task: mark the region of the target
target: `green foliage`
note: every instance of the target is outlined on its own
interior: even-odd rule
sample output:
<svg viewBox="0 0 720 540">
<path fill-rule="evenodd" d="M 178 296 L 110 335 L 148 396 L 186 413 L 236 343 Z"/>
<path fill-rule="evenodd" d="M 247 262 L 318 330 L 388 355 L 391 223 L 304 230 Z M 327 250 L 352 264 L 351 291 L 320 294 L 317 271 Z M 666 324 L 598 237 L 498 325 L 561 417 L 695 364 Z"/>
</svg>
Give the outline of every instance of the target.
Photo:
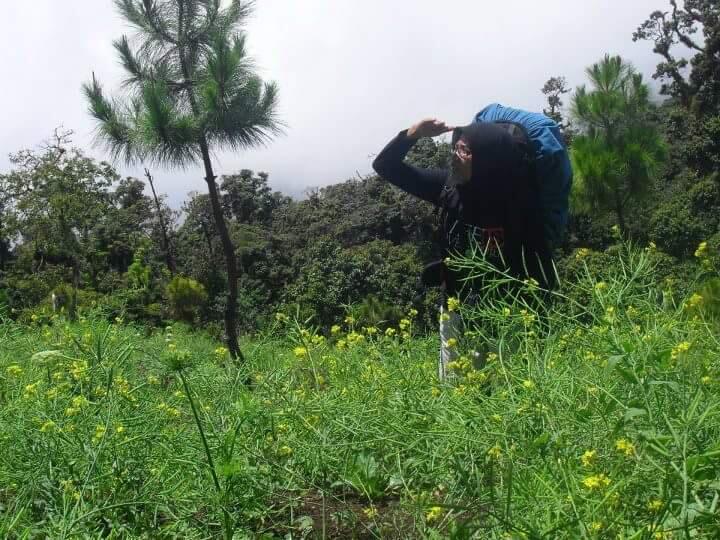
<svg viewBox="0 0 720 540">
<path fill-rule="evenodd" d="M 628 201 L 646 196 L 664 158 L 665 150 L 660 134 L 647 115 L 651 108 L 648 88 L 634 68 L 619 57 L 606 57 L 586 70 L 593 87 L 589 92 L 585 86 L 578 87 L 572 103 L 572 113 L 582 133 L 574 139 L 571 153 L 576 179 L 574 184 L 573 203 L 575 207 L 588 210 L 611 209 L 616 213 L 621 229 L 627 230 L 625 214 Z"/>
<path fill-rule="evenodd" d="M 652 248 L 638 250 L 622 244 L 609 253 L 575 253 L 576 279 L 565 281 L 537 311 L 526 299 L 541 292 L 531 284 L 516 283 L 528 294 L 458 307 L 468 330 L 460 338 L 450 380 L 436 378 L 437 337 L 412 336 L 413 320 L 402 321 L 388 333 L 360 329 L 354 320 L 340 321 L 329 339 L 307 327 L 286 321 L 253 341 L 247 366 L 227 365 L 227 349 L 180 324 L 156 331 L 89 318 L 75 323 L 37 318 L 26 327 L 8 323 L 0 330 L 0 383 L 4 435 L 0 439 L 0 500 L 4 501 L 1 536 L 94 537 L 119 531 L 131 538 L 152 530 L 165 537 L 269 536 L 323 534 L 329 538 L 349 538 L 361 528 L 378 537 L 427 538 L 502 538 L 507 535 L 532 538 L 717 537 L 718 466 L 720 364 L 716 331 L 702 313 L 688 308 L 693 296 L 669 301 L 664 283 L 657 283 L 657 255 Z M 700 250 L 694 277 L 717 279 L 712 242 Z M 473 367 L 469 357 L 491 328 L 497 345 L 481 367 Z M 455 261 L 486 270 L 481 261 Z M 487 283 L 507 278 L 494 273 Z"/>
<path fill-rule="evenodd" d="M 418 291 L 417 283 L 421 268 L 412 245 L 396 246 L 390 242 L 377 240 L 361 246 L 344 249 L 336 242 L 324 240 L 312 245 L 302 256 L 299 275 L 289 287 L 285 297 L 285 302 L 302 305 L 304 317 L 316 315 L 315 323 L 327 328 L 344 313 L 344 306 L 363 302 L 372 293 L 379 301 L 403 307 L 411 305 Z"/>
<path fill-rule="evenodd" d="M 399 306 L 381 301 L 375 295 L 370 295 L 358 304 L 353 311 L 354 316 L 360 325 L 368 326 L 383 327 L 396 325 L 404 315 L 403 311 Z"/>
<path fill-rule="evenodd" d="M 202 144 L 226 146 L 235 150 L 251 147 L 267 141 L 270 135 L 278 132 L 275 110 L 277 103 L 277 86 L 273 83 L 263 83 L 253 72 L 247 54 L 244 34 L 238 30 L 248 15 L 250 4 L 235 2 L 221 9 L 220 2 L 204 3 L 204 9 L 194 0 L 137 3 L 132 0 L 116 1 L 122 16 L 138 29 L 141 43 L 135 48 L 125 36 L 115 42 L 115 47 L 129 76 L 125 84 L 136 92 L 139 98 L 125 108 L 106 98 L 99 82 L 95 79 L 83 87 L 92 114 L 98 122 L 99 136 L 113 155 L 129 162 L 153 161 L 159 164 L 184 167 L 202 160 Z"/>
<path fill-rule="evenodd" d="M 179 320 L 186 322 L 191 323 L 195 320 L 199 312 L 204 306 L 207 300 L 207 294 L 204 287 L 195 280 L 177 275 L 168 284 L 166 288 L 166 296 L 172 315 Z"/>
<path fill-rule="evenodd" d="M 150 284 L 151 271 L 150 267 L 144 264 L 143 260 L 145 256 L 145 249 L 140 248 L 134 253 L 133 263 L 128 268 L 128 280 L 131 288 L 136 289 L 147 289 Z"/>
</svg>

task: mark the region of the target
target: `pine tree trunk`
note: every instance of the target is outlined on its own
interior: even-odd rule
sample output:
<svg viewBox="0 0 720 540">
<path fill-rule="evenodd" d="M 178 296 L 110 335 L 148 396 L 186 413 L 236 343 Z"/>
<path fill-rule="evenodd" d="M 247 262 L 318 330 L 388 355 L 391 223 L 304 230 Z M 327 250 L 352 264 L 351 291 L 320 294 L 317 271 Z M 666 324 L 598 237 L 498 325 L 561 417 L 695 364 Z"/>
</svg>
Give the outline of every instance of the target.
<svg viewBox="0 0 720 540">
<path fill-rule="evenodd" d="M 225 315 L 225 328 L 227 337 L 228 349 L 233 359 L 244 362 L 244 357 L 240 349 L 237 336 L 237 311 L 238 281 L 239 275 L 235 250 L 226 225 L 219 198 L 216 181 L 213 172 L 206 141 L 203 139 L 200 144 L 206 175 L 205 179 L 207 184 L 216 228 L 221 241 L 226 262 L 228 285 L 228 294 Z"/>
<path fill-rule="evenodd" d="M 228 285 L 228 294 L 225 315 L 225 327 L 229 352 L 232 358 L 244 362 L 244 357 L 238 343 L 237 330 L 237 323 L 238 271 L 235 250 L 226 225 L 219 198 L 215 176 L 213 172 L 207 140 L 203 133 L 198 140 L 206 174 L 205 178 L 208 188 L 215 223 L 221 242 L 226 262 Z M 200 116 L 192 84 L 194 71 L 189 60 L 186 56 L 183 47 L 179 47 L 179 59 L 184 78 L 188 86 L 187 93 L 193 115 L 197 118 Z M 184 4 L 180 1 L 178 39 L 181 43 L 185 41 Z"/>
</svg>

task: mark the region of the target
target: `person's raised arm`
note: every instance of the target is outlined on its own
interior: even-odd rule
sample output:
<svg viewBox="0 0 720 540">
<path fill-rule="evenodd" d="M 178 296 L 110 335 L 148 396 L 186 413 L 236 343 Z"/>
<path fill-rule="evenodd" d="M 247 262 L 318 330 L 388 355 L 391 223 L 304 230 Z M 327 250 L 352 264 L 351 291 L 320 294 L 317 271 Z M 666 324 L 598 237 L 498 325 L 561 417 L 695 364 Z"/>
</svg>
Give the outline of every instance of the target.
<svg viewBox="0 0 720 540">
<path fill-rule="evenodd" d="M 381 177 L 407 192 L 431 203 L 437 204 L 447 176 L 447 169 L 422 169 L 405 163 L 404 158 L 417 140 L 423 137 L 434 137 L 454 129 L 435 119 L 425 119 L 398 134 L 380 153 L 373 162 L 373 168 Z"/>
</svg>

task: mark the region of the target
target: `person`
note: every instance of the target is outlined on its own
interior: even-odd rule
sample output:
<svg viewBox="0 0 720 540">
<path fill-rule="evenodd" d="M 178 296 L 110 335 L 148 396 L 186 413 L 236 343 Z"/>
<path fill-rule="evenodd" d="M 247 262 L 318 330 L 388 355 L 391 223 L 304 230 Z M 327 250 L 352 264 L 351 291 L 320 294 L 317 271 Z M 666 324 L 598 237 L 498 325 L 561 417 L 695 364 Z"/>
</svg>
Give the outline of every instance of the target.
<svg viewBox="0 0 720 540">
<path fill-rule="evenodd" d="M 373 168 L 381 177 L 403 190 L 439 208 L 444 255 L 464 252 L 472 242 L 479 243 L 485 255 L 519 279 L 533 278 L 540 285 L 549 290 L 555 283 L 552 261 L 552 232 L 558 227 L 548 226 L 547 212 L 543 207 L 543 195 L 537 173 L 539 151 L 522 122 L 500 118 L 486 121 L 478 116 L 473 123 L 460 127 L 453 127 L 436 119 L 422 120 L 397 134 L 374 159 Z M 457 340 L 461 322 L 455 310 L 448 313 L 447 298 L 457 294 L 462 287 L 461 278 L 441 260 L 427 266 L 423 274 L 423 281 L 429 285 L 440 285 L 444 292 L 440 320 L 441 347 L 438 374 L 441 379 L 447 375 L 447 364 L 456 357 L 455 349 L 447 345 L 453 338 Z M 446 169 L 422 169 L 406 163 L 404 159 L 417 140 L 424 137 L 435 137 L 452 131 L 450 164 Z"/>
</svg>

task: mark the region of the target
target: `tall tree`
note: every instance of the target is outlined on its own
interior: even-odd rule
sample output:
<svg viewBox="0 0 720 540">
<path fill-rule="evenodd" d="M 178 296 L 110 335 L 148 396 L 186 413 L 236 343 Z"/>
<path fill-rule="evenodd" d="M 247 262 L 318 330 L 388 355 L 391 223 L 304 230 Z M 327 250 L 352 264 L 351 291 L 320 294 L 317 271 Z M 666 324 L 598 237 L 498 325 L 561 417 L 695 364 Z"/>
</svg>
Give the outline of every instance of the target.
<svg viewBox="0 0 720 540">
<path fill-rule="evenodd" d="M 702 175 L 713 173 L 720 167 L 720 3 L 716 0 L 685 0 L 680 8 L 676 0 L 670 0 L 670 11 L 656 11 L 633 33 L 633 41 L 646 40 L 654 43 L 654 51 L 662 57 L 653 76 L 662 82 L 661 93 L 671 97 L 672 101 L 666 113 L 668 134 L 673 141 L 672 148 L 674 154 L 679 154 L 683 162 Z"/>
<path fill-rule="evenodd" d="M 91 113 L 99 122 L 99 136 L 114 156 L 133 162 L 149 161 L 169 167 L 182 167 L 202 163 L 217 232 L 221 241 L 227 270 L 228 290 L 225 320 L 228 347 L 233 358 L 242 358 L 237 336 L 237 292 L 238 268 L 235 250 L 224 217 L 210 153 L 212 148 L 244 149 L 266 142 L 280 130 L 276 116 L 277 86 L 273 83 L 263 83 L 255 73 L 246 51 L 246 38 L 241 29 L 251 10 L 251 2 L 238 0 L 114 0 L 120 14 L 138 31 L 134 44 L 125 36 L 113 43 L 128 76 L 125 84 L 132 92 L 125 103 L 108 100 L 96 78 L 84 86 Z"/>
<path fill-rule="evenodd" d="M 111 207 L 110 187 L 118 180 L 118 174 L 106 163 L 98 163 L 86 157 L 78 150 L 69 148 L 71 132 L 56 131 L 54 137 L 40 150 L 23 150 L 10 156 L 11 162 L 16 168 L 4 178 L 15 202 L 19 230 L 26 249 L 33 249 L 38 270 L 48 262 L 72 268 L 73 295 L 71 299 L 69 315 L 74 317 L 83 264 L 90 258 L 92 249 L 92 230 Z"/>
<path fill-rule="evenodd" d="M 543 109 L 543 113 L 557 123 L 565 139 L 565 143 L 569 145 L 572 139 L 573 133 L 570 122 L 566 121 L 563 111 L 564 103 L 562 99 L 563 95 L 572 91 L 567 85 L 566 77 L 558 76 L 560 77 L 552 77 L 546 82 L 541 90 L 546 97 L 548 104 L 548 108 Z"/>
<path fill-rule="evenodd" d="M 579 86 L 572 101 L 571 111 L 576 123 L 581 130 L 581 134 L 575 137 L 572 149 L 572 157 L 577 180 L 574 187 L 576 203 L 588 210 L 608 209 L 616 213 L 619 225 L 624 233 L 627 229 L 625 210 L 629 201 L 647 194 L 657 171 L 665 156 L 665 148 L 659 132 L 648 116 L 652 106 L 649 97 L 649 88 L 643 81 L 642 75 L 620 57 L 606 55 L 603 59 L 586 70 L 592 87 Z"/>
<path fill-rule="evenodd" d="M 6 270 L 6 265 L 10 258 L 10 247 L 18 229 L 14 225 L 15 220 L 14 205 L 14 201 L 12 196 L 10 183 L 5 175 L 0 175 L 0 273 Z"/>
</svg>

